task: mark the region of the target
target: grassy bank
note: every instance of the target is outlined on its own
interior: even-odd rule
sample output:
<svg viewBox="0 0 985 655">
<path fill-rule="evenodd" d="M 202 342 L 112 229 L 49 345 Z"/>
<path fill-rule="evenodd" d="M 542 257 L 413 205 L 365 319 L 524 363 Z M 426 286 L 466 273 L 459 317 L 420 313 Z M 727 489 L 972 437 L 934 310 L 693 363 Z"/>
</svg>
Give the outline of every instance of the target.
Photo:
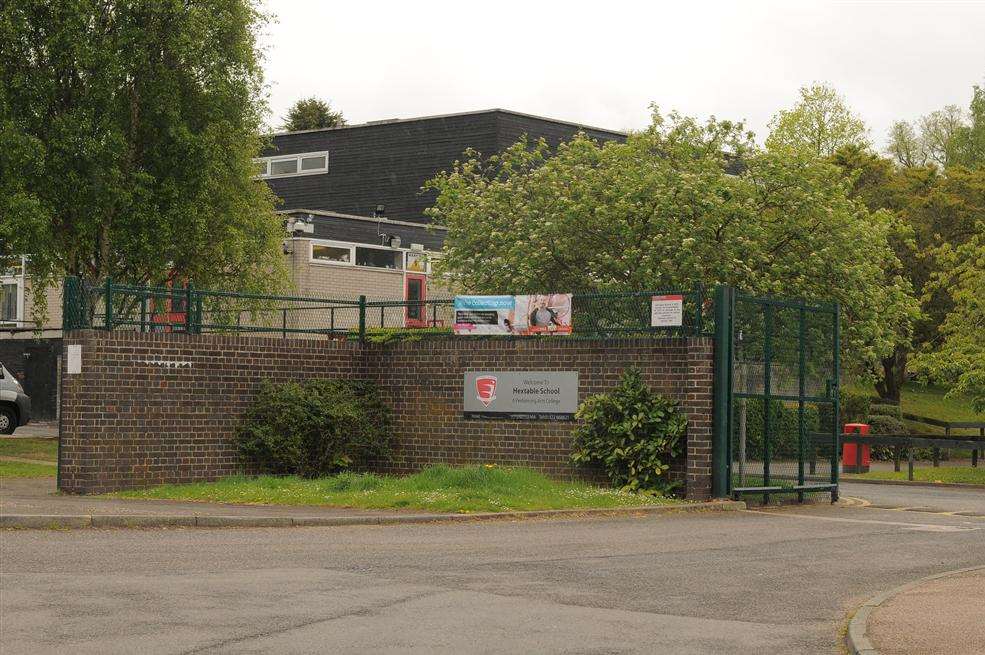
<svg viewBox="0 0 985 655">
<path fill-rule="evenodd" d="M 230 477 L 216 482 L 161 486 L 148 489 L 115 493 L 114 497 L 169 499 L 210 502 L 286 505 L 315 505 L 375 509 L 411 508 L 439 512 L 487 512 L 570 508 L 576 509 L 636 506 L 680 502 L 665 497 L 631 493 L 574 482 L 558 482 L 529 469 L 482 466 L 461 467 L 432 466 L 416 474 L 402 477 L 355 473 L 346 473 L 318 479 L 305 479 L 289 476 Z"/>
<path fill-rule="evenodd" d="M 0 457 L 17 457 L 55 462 L 57 458 L 57 439 L 25 438 L 4 437 L 0 439 Z"/>
<path fill-rule="evenodd" d="M 974 467 L 923 467 L 914 469 L 914 481 L 927 482 L 973 484 L 985 485 L 985 466 Z M 846 480 L 859 479 L 908 480 L 906 469 L 900 472 L 888 471 L 873 471 L 859 475 L 846 475 L 842 477 Z"/>
<path fill-rule="evenodd" d="M 0 461 L 0 478 L 30 478 L 55 477 L 57 472 L 57 468 L 54 463 L 52 465 L 10 461 Z"/>
</svg>

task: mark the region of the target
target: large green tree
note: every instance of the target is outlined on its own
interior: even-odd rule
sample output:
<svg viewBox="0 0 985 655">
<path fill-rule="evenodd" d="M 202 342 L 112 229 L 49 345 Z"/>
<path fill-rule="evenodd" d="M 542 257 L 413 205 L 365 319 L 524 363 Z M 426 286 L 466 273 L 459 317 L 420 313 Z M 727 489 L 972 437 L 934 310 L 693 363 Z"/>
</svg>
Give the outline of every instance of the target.
<svg viewBox="0 0 985 655">
<path fill-rule="evenodd" d="M 905 278 L 920 301 L 920 316 L 912 322 L 913 333 L 903 334 L 891 353 L 887 353 L 874 369 L 877 392 L 884 398 L 899 399 L 902 386 L 906 380 L 908 363 L 914 353 L 936 348 L 941 339 L 940 328 L 953 306 L 952 296 L 945 287 L 933 282 L 950 266 L 942 254 L 971 240 L 976 234 L 976 222 L 985 210 L 985 169 L 954 166 L 943 172 L 934 165 L 902 167 L 894 165 L 893 161 L 855 147 L 846 147 L 836 153 L 831 161 L 846 171 L 853 184 L 853 194 L 865 202 L 871 211 L 885 211 L 893 216 L 890 242 L 900 262 L 900 266 L 886 271 L 888 281 L 900 277 Z"/>
<path fill-rule="evenodd" d="M 705 124 L 673 114 L 667 119 L 655 111 L 649 129 L 629 136 L 626 142 L 600 145 L 581 135 L 551 154 L 545 144 L 521 142 L 486 161 L 473 157 L 430 183 L 439 193 L 430 215 L 449 229 L 440 268 L 458 277 L 464 287 L 475 292 L 629 290 L 691 287 L 696 284 L 733 283 L 749 292 L 841 302 L 845 312 L 845 343 L 854 360 L 872 361 L 884 356 L 907 329 L 915 308 L 904 280 L 884 274 L 900 265 L 889 244 L 892 217 L 884 212 L 869 212 L 862 202 L 849 197 L 850 184 L 839 167 L 792 150 L 764 151 L 757 148 L 739 123 L 712 121 Z M 736 176 L 730 163 L 741 156 L 744 170 Z"/>
<path fill-rule="evenodd" d="M 866 124 L 848 106 L 844 98 L 833 88 L 823 83 L 800 88 L 800 99 L 794 107 L 778 112 L 770 122 L 770 133 L 764 143 L 769 150 L 791 150 L 815 157 L 829 157 L 842 147 L 851 145 L 869 147 Z"/>
<path fill-rule="evenodd" d="M 262 289 L 278 285 L 282 279 L 281 228 L 269 189 L 256 178 L 252 158 L 261 150 L 262 78 L 256 38 L 264 19 L 252 0 L 20 0 L 0 5 L 0 237 L 8 251 L 28 254 L 36 293 L 65 273 L 96 279 L 111 276 L 133 283 L 160 282 L 169 274 L 192 280 L 199 285 Z"/>
<path fill-rule="evenodd" d="M 330 104 L 316 97 L 301 98 L 293 104 L 289 110 L 283 128 L 287 131 L 295 131 L 339 127 L 346 125 L 346 121 L 341 111 L 333 110 Z"/>
<path fill-rule="evenodd" d="M 972 396 L 976 409 L 985 412 L 985 220 L 978 220 L 975 225 L 975 235 L 957 248 L 945 243 L 937 253 L 945 265 L 942 271 L 933 280 L 931 286 L 934 291 L 943 290 L 950 296 L 953 307 L 940 326 L 940 344 L 917 355 L 914 368 L 933 379 L 953 383 L 951 393 L 966 393 Z"/>
</svg>

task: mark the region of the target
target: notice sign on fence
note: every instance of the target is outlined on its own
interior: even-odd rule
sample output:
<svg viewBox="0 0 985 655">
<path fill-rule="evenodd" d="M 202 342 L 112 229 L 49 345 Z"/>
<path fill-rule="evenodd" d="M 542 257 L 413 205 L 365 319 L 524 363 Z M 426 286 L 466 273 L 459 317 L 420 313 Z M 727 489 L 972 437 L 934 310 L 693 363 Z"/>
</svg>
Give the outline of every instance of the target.
<svg viewBox="0 0 985 655">
<path fill-rule="evenodd" d="M 683 325 L 683 295 L 656 295 L 651 297 L 651 327 L 678 327 Z"/>
<path fill-rule="evenodd" d="M 463 401 L 464 418 L 538 419 L 543 420 L 572 420 L 577 409 L 578 395 L 578 371 L 513 371 L 507 372 L 481 371 L 483 372 L 464 372 Z"/>
</svg>

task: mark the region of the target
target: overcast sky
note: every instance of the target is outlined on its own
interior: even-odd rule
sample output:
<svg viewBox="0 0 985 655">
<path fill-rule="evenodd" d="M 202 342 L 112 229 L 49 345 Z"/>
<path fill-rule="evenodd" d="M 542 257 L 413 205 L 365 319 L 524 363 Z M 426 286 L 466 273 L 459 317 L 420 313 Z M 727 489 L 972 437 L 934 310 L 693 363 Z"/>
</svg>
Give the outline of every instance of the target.
<svg viewBox="0 0 985 655">
<path fill-rule="evenodd" d="M 272 125 L 279 126 L 289 105 L 302 96 L 317 95 L 342 110 L 350 123 L 500 107 L 608 128 L 637 129 L 647 125 L 649 103 L 701 117 L 744 119 L 762 141 L 771 115 L 796 101 L 798 87 L 818 80 L 834 85 L 868 124 L 871 138 L 880 146 L 895 119 L 912 119 L 949 103 L 967 107 L 973 84 L 985 84 L 985 2 L 717 2 L 690 0 L 663 2 L 497 0 L 493 2 L 419 0 L 414 2 L 303 0 L 265 0 L 267 9 L 277 16 L 264 36 Z"/>
</svg>

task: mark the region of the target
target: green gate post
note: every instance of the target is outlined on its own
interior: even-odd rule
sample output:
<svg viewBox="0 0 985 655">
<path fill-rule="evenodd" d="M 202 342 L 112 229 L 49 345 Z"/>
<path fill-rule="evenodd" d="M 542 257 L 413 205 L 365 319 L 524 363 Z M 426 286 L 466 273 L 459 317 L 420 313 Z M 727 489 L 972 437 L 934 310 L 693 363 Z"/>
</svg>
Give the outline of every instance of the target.
<svg viewBox="0 0 985 655">
<path fill-rule="evenodd" d="M 145 283 L 141 292 L 140 327 L 140 332 L 146 332 L 148 293 L 147 286 Z"/>
<path fill-rule="evenodd" d="M 63 330 L 81 329 L 82 325 L 81 316 L 85 313 L 82 307 L 83 299 L 83 294 L 81 288 L 81 279 L 76 276 L 67 276 L 64 281 L 63 294 L 63 307 L 62 311 L 63 323 Z"/>
<path fill-rule="evenodd" d="M 185 334 L 192 334 L 193 324 L 193 315 L 192 292 L 192 284 L 186 281 L 185 290 Z"/>
<path fill-rule="evenodd" d="M 802 487 L 805 483 L 805 460 L 806 438 L 805 403 L 804 398 L 806 393 L 806 311 L 802 306 L 799 311 L 799 324 L 798 337 L 799 353 L 798 376 L 799 393 L 798 404 L 798 485 Z M 798 494 L 798 502 L 804 502 L 804 494 L 801 490 Z"/>
<path fill-rule="evenodd" d="M 772 390 L 772 357 L 773 305 L 767 303 L 764 307 L 764 340 L 763 347 L 764 369 L 763 398 L 763 487 L 769 487 L 771 482 L 771 454 L 772 420 L 771 414 L 772 404 L 771 398 Z M 764 504 L 769 504 L 769 492 L 764 492 L 763 496 Z"/>
<path fill-rule="evenodd" d="M 831 483 L 833 487 L 831 495 L 832 503 L 837 502 L 839 494 L 838 487 L 840 475 L 839 468 L 840 435 L 841 429 L 839 425 L 840 417 L 840 304 L 835 302 L 834 311 L 834 323 L 833 328 L 834 332 L 833 355 L 834 372 L 833 399 L 833 412 L 834 418 L 832 427 L 833 439 L 833 448 L 831 458 Z"/>
<path fill-rule="evenodd" d="M 729 477 L 729 441 L 731 414 L 732 356 L 732 305 L 733 291 L 731 287 L 720 285 L 715 288 L 714 302 L 715 308 L 713 437 L 712 460 L 712 496 L 718 498 L 727 497 L 731 489 Z"/>
<path fill-rule="evenodd" d="M 105 315 L 104 328 L 108 331 L 113 331 L 113 310 L 112 306 L 113 300 L 112 294 L 113 288 L 111 277 L 107 277 L 104 285 L 105 305 Z"/>
<path fill-rule="evenodd" d="M 366 295 L 359 295 L 359 342 L 364 344 L 366 336 Z"/>
<path fill-rule="evenodd" d="M 696 311 L 694 325 L 694 332 L 693 336 L 697 337 L 701 336 L 703 327 L 702 324 L 702 316 L 704 292 L 703 285 L 699 284 L 696 287 L 694 292 L 696 304 Z"/>
</svg>

